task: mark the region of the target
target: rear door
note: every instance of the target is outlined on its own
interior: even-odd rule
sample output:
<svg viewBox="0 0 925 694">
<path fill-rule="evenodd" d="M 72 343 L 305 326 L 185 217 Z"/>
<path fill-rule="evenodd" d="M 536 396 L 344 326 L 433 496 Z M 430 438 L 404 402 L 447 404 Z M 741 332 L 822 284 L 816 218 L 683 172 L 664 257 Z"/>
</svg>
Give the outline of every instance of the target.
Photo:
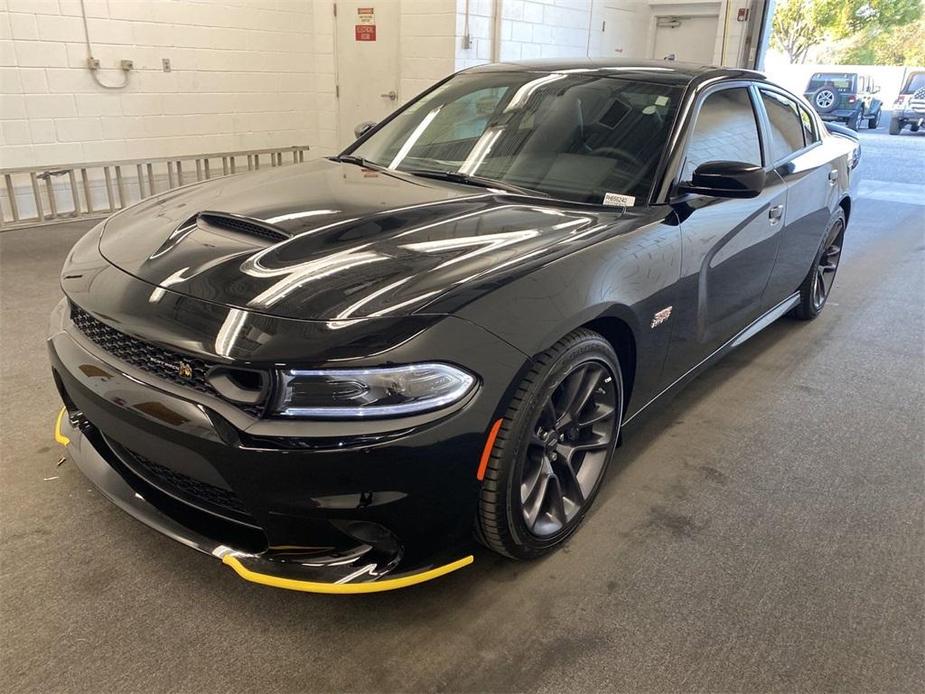
<svg viewBox="0 0 925 694">
<path fill-rule="evenodd" d="M 767 138 L 772 167 L 787 185 L 786 202 L 783 213 L 783 229 L 780 248 L 764 303 L 773 305 L 795 292 L 809 271 L 832 211 L 837 203 L 839 170 L 822 142 L 817 121 L 804 106 L 784 92 L 768 86 L 760 86 L 758 90 L 760 108 L 759 112 Z"/>
<path fill-rule="evenodd" d="M 665 377 L 673 380 L 707 357 L 764 311 L 763 297 L 777 254 L 786 189 L 780 176 L 767 166 L 765 188 L 759 196 L 751 199 L 729 199 L 699 195 L 685 195 L 671 201 L 681 219 L 683 250 L 680 299 L 672 314 L 675 324 Z M 754 101 L 756 95 L 747 82 L 713 89 L 700 99 L 693 127 L 689 128 L 678 180 L 685 183 L 698 165 L 708 161 L 736 161 L 766 166 L 767 156 L 762 145 Z"/>
</svg>

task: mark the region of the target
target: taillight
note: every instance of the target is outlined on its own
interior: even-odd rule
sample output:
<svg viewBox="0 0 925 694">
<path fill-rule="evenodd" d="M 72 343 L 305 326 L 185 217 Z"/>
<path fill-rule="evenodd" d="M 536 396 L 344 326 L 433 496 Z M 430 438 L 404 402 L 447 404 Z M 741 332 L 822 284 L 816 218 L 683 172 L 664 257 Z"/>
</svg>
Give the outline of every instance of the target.
<svg viewBox="0 0 925 694">
<path fill-rule="evenodd" d="M 855 103 L 856 99 L 856 97 L 854 96 L 849 96 L 848 99 L 848 103 Z"/>
</svg>

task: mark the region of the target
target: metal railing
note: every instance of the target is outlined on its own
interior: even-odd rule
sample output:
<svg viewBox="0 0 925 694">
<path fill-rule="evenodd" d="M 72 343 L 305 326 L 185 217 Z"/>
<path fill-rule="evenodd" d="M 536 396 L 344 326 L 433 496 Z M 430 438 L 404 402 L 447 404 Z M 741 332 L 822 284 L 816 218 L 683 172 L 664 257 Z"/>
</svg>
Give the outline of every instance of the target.
<svg viewBox="0 0 925 694">
<path fill-rule="evenodd" d="M 94 162 L 41 167 L 27 167 L 0 169 L 0 176 L 4 189 L 0 197 L 0 231 L 73 220 L 104 217 L 150 196 L 191 183 L 259 169 L 266 166 L 274 167 L 303 162 L 308 145 L 298 145 L 290 147 L 108 162 Z"/>
</svg>

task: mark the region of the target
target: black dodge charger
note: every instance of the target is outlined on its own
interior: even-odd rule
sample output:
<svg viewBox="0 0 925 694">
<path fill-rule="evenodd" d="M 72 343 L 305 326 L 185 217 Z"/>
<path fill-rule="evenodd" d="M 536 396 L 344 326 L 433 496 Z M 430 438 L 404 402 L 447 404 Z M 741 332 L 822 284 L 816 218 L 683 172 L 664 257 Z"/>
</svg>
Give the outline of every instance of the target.
<svg viewBox="0 0 925 694">
<path fill-rule="evenodd" d="M 807 102 L 753 72 L 660 62 L 490 64 L 450 76 L 372 128 L 339 156 L 196 184 L 147 199 L 94 227 L 70 252 L 60 278 L 65 296 L 53 313 L 48 343 L 54 379 L 64 402 L 54 433 L 83 473 L 114 503 L 161 533 L 218 558 L 250 581 L 299 590 L 342 593 L 384 591 L 434 578 L 472 562 L 474 541 L 518 560 L 539 557 L 560 545 L 575 531 L 597 494 L 621 436 L 657 400 L 785 313 L 811 320 L 823 309 L 835 278 L 860 154 L 856 139 L 827 131 Z"/>
</svg>

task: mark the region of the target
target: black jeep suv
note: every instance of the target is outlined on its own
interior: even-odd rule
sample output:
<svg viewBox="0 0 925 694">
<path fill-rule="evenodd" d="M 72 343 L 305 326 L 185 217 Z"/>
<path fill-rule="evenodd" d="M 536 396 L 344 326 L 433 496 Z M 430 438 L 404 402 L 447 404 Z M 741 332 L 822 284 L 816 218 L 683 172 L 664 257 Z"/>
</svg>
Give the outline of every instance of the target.
<svg viewBox="0 0 925 694">
<path fill-rule="evenodd" d="M 822 72 L 813 74 L 804 93 L 805 97 L 824 121 L 842 121 L 853 130 L 858 130 L 861 122 L 866 120 L 869 128 L 874 129 L 879 125 L 881 114 L 882 102 L 874 96 L 880 89 L 869 76 L 853 73 Z"/>
</svg>

